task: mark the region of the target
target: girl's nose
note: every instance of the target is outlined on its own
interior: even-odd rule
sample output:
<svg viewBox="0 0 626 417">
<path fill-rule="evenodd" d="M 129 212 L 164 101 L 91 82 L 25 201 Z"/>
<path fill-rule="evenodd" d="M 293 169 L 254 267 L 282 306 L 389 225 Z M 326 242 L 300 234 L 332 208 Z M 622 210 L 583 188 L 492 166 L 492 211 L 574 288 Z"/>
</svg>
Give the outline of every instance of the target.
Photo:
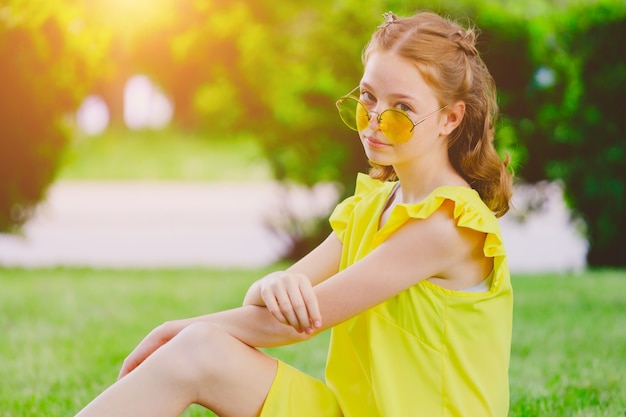
<svg viewBox="0 0 626 417">
<path fill-rule="evenodd" d="M 379 130 L 380 128 L 380 114 L 374 111 L 370 111 L 368 112 L 369 122 L 369 126 L 374 130 Z"/>
</svg>

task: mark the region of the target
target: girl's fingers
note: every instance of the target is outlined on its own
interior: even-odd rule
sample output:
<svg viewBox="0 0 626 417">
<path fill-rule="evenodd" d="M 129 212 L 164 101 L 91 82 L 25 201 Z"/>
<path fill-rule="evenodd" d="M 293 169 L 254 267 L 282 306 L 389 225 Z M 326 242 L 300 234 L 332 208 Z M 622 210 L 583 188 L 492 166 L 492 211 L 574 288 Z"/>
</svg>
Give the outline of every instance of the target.
<svg viewBox="0 0 626 417">
<path fill-rule="evenodd" d="M 293 305 L 293 301 L 290 297 L 289 293 L 285 292 L 281 292 L 277 297 L 278 302 L 280 310 L 286 319 L 288 324 L 295 328 L 297 331 L 301 331 L 301 327 L 299 325 L 299 321 Z"/>
<path fill-rule="evenodd" d="M 311 326 L 311 322 L 308 307 L 309 309 L 308 303 L 304 295 L 303 290 L 306 291 L 306 284 L 304 288 L 298 285 L 288 287 L 288 292 L 291 303 L 292 309 L 295 315 L 298 325 L 297 329 L 302 330 L 309 329 Z"/>
<path fill-rule="evenodd" d="M 301 287 L 302 297 L 306 306 L 307 314 L 308 324 L 304 329 L 311 329 L 311 331 L 317 328 L 320 328 L 322 324 L 321 318 L 321 314 L 319 308 L 317 297 L 312 287 L 310 285 Z"/>
<path fill-rule="evenodd" d="M 284 324 L 289 324 L 287 319 L 281 310 L 279 303 L 275 296 L 272 294 L 271 296 L 265 297 L 263 299 L 269 312 L 280 322 Z"/>
<path fill-rule="evenodd" d="M 152 336 L 149 336 L 141 342 L 129 355 L 124 361 L 121 369 L 118 376 L 118 380 L 122 378 L 134 370 L 138 366 L 153 352 L 161 345 L 154 341 Z"/>
<path fill-rule="evenodd" d="M 299 332 L 305 331 L 310 334 L 316 328 L 321 327 L 321 316 L 316 296 L 309 280 L 304 274 L 285 274 L 284 275 L 273 277 L 273 280 L 261 289 L 261 297 L 270 313 L 280 322 L 291 326 Z"/>
</svg>

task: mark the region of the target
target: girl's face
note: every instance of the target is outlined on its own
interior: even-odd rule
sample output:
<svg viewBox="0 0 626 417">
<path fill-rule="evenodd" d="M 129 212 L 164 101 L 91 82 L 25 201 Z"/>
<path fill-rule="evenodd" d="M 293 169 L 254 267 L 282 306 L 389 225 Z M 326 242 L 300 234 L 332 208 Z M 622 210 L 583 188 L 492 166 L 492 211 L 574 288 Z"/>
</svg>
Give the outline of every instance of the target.
<svg viewBox="0 0 626 417">
<path fill-rule="evenodd" d="M 443 142 L 439 138 L 442 124 L 443 112 L 436 112 L 442 107 L 435 95 L 434 90 L 427 84 L 414 64 L 392 52 L 373 52 L 366 63 L 364 73 L 360 85 L 360 99 L 365 105 L 371 116 L 368 127 L 359 132 L 367 157 L 377 164 L 387 166 L 405 163 L 418 156 L 427 154 L 432 147 Z M 390 140 L 380 129 L 377 115 L 390 108 L 403 110 L 415 124 L 428 115 L 433 115 L 414 127 L 407 142 L 398 144 Z"/>
</svg>

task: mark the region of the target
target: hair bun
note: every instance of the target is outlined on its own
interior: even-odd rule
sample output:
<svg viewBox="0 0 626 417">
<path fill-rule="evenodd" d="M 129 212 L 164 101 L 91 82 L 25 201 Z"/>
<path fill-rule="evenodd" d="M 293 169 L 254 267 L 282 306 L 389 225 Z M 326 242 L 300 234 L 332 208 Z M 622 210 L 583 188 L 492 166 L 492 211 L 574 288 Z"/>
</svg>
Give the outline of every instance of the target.
<svg viewBox="0 0 626 417">
<path fill-rule="evenodd" d="M 474 56 L 478 56 L 479 54 L 475 44 L 476 40 L 476 34 L 473 29 L 469 29 L 465 30 L 461 29 L 452 35 L 452 39 L 467 55 Z"/>
<path fill-rule="evenodd" d="M 391 24 L 395 23 L 398 19 L 397 15 L 395 14 L 391 11 L 384 13 L 383 14 L 383 18 L 385 19 L 385 23 L 382 24 L 378 26 L 378 29 L 382 29 L 385 28 Z"/>
</svg>

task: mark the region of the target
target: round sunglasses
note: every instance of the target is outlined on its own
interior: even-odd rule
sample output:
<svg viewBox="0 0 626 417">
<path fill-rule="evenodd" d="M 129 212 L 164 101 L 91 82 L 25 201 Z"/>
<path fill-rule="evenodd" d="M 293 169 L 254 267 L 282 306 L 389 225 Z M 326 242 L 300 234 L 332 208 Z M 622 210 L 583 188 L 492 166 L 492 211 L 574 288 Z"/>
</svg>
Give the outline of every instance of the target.
<svg viewBox="0 0 626 417">
<path fill-rule="evenodd" d="M 375 115 L 380 129 L 389 140 L 395 143 L 405 143 L 411 139 L 414 128 L 418 125 L 447 107 L 446 105 L 431 113 L 414 123 L 406 112 L 395 108 L 389 108 L 380 113 L 367 110 L 366 106 L 358 97 L 354 96 L 355 91 L 359 89 L 358 85 L 357 87 L 336 101 L 336 105 L 340 116 L 345 125 L 355 131 L 361 131 L 367 128 L 370 124 L 371 118 Z"/>
</svg>

